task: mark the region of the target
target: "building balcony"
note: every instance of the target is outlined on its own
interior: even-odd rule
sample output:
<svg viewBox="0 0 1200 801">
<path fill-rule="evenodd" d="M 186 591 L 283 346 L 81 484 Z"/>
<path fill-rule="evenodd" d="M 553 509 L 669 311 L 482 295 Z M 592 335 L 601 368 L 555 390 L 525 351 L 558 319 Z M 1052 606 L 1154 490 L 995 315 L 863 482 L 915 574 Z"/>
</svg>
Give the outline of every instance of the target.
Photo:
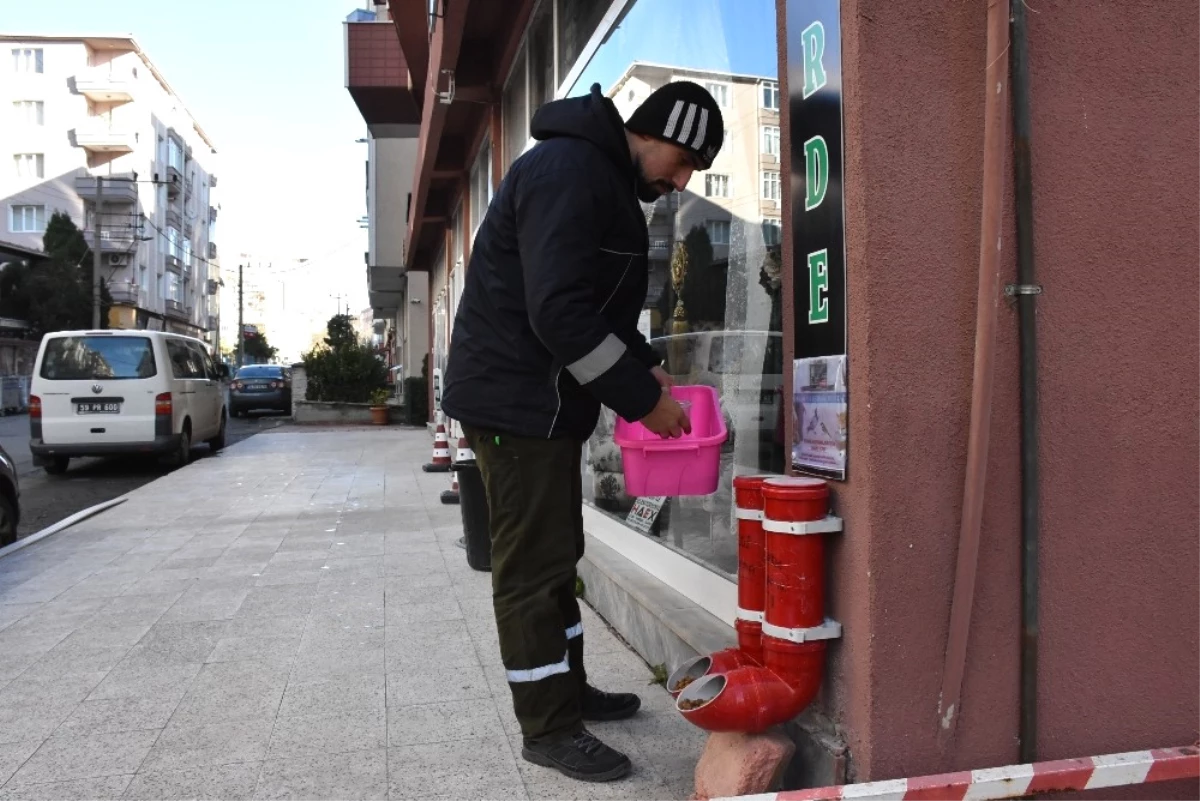
<svg viewBox="0 0 1200 801">
<path fill-rule="evenodd" d="M 137 144 L 137 136 L 135 132 L 119 126 L 110 125 L 107 120 L 97 119 L 80 126 L 74 130 L 74 145 L 96 153 L 126 153 L 133 152 Z"/>
<path fill-rule="evenodd" d="M 164 256 L 166 270 L 167 269 L 180 275 L 185 274 L 185 269 L 183 261 L 178 256 L 169 253 Z"/>
<path fill-rule="evenodd" d="M 182 301 L 167 299 L 165 302 L 165 309 L 166 315 L 175 319 L 183 321 L 191 321 L 191 309 L 187 308 Z"/>
<path fill-rule="evenodd" d="M 108 283 L 108 288 L 114 304 L 120 305 L 137 306 L 141 298 L 141 289 L 137 283 L 126 281 Z"/>
<path fill-rule="evenodd" d="M 97 198 L 97 185 L 102 182 L 102 197 L 105 203 L 136 203 L 138 199 L 137 178 L 136 173 L 121 173 L 112 175 L 98 177 L 90 175 L 77 176 L 74 181 L 75 191 L 84 201 L 95 202 Z"/>
<path fill-rule="evenodd" d="M 137 231 L 131 228 L 106 228 L 102 226 L 100 233 L 100 250 L 102 254 L 128 254 L 134 250 L 138 240 Z M 82 232 L 90 249 L 95 241 L 95 230 L 89 227 Z"/>
<path fill-rule="evenodd" d="M 184 179 L 182 174 L 179 169 L 172 165 L 168 165 L 166 173 L 162 180 L 166 182 L 169 198 L 177 198 L 184 186 Z"/>
<path fill-rule="evenodd" d="M 669 259 L 671 255 L 671 240 L 668 238 L 650 238 L 649 243 L 648 257 L 652 259 Z"/>
<path fill-rule="evenodd" d="M 389 20 L 373 21 L 349 21 L 345 23 L 346 45 L 345 68 L 346 86 L 372 134 L 377 137 L 415 135 L 422 118 L 414 97 L 409 68 L 403 52 L 395 23 Z"/>
<path fill-rule="evenodd" d="M 131 71 L 113 69 L 109 66 L 88 68 L 75 76 L 75 87 L 77 92 L 84 95 L 94 102 L 115 103 L 126 103 L 134 100 L 135 79 Z"/>
</svg>

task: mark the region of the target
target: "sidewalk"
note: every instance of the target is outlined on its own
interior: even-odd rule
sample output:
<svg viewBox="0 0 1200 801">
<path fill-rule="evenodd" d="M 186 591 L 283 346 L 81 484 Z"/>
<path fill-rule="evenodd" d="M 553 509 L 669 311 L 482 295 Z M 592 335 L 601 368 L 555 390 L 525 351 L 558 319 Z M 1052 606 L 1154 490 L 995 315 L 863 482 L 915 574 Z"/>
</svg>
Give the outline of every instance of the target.
<svg viewBox="0 0 1200 801">
<path fill-rule="evenodd" d="M 426 433 L 391 429 L 290 430 L 263 434 L 134 491 L 127 503 L 0 560 L 0 798 L 374 798 L 535 799 L 688 798 L 704 737 L 675 713 L 665 689 L 650 685 L 651 671 L 585 606 L 584 620 L 589 676 L 603 689 L 640 692 L 644 710 L 631 721 L 593 726 L 599 736 L 630 755 L 636 768 L 630 779 L 609 785 L 584 785 L 523 761 L 491 614 L 489 577 L 466 566 L 458 508 L 438 502 L 450 477 L 420 472 L 431 447 Z"/>
</svg>

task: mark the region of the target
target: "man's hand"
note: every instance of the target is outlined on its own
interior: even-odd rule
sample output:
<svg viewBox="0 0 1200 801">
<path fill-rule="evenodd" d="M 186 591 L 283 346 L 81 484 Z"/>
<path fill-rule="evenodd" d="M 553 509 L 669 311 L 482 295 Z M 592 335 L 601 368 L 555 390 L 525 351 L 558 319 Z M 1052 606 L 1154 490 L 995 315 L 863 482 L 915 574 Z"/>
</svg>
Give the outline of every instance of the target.
<svg viewBox="0 0 1200 801">
<path fill-rule="evenodd" d="M 640 421 L 647 429 L 663 438 L 679 438 L 685 433 L 691 433 L 691 425 L 690 420 L 680 405 L 671 397 L 669 393 L 664 391 L 661 396 L 654 410 Z"/>
<path fill-rule="evenodd" d="M 660 366 L 654 366 L 650 371 L 655 378 L 662 387 L 669 389 L 675 386 L 674 379 Z"/>
</svg>

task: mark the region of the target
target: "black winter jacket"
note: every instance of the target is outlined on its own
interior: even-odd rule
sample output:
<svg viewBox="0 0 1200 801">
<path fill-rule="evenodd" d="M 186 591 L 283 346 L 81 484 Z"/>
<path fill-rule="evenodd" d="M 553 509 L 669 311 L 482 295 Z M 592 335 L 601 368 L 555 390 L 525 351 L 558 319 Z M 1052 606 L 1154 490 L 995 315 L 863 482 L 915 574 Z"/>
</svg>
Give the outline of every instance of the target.
<svg viewBox="0 0 1200 801">
<path fill-rule="evenodd" d="M 596 85 L 589 96 L 556 101 L 543 106 L 532 119 L 532 134 L 540 142 L 512 165 L 490 205 L 474 242 L 452 335 L 443 399 L 444 412 L 459 423 L 530 437 L 588 439 L 596 426 L 601 402 L 631 422 L 652 412 L 662 391 L 649 369 L 660 363 L 636 326 L 648 291 L 648 236 L 645 216 L 635 194 L 635 172 L 620 115 Z"/>
</svg>

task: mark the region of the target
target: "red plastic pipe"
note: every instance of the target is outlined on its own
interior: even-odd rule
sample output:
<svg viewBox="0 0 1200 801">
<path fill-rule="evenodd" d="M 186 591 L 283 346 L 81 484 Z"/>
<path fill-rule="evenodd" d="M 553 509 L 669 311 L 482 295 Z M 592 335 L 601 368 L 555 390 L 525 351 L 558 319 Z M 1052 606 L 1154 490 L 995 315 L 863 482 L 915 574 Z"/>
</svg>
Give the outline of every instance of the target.
<svg viewBox="0 0 1200 801">
<path fill-rule="evenodd" d="M 743 665 L 723 673 L 710 669 L 690 682 L 677 697 L 677 707 L 688 721 L 708 731 L 731 731 L 756 733 L 794 718 L 815 698 L 823 677 L 826 642 L 794 642 L 801 632 L 824 624 L 824 557 L 822 535 L 806 532 L 802 524 L 825 520 L 829 505 L 829 487 L 823 480 L 793 477 L 768 479 L 762 486 L 767 555 L 765 609 L 762 665 Z"/>
</svg>

